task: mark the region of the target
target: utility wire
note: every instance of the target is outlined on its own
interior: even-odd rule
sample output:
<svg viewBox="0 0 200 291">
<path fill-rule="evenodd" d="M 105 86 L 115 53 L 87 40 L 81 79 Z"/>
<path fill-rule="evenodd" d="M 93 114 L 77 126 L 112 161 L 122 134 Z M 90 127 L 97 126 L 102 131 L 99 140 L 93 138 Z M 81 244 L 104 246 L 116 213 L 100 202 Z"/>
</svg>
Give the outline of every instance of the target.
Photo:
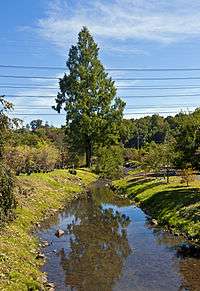
<svg viewBox="0 0 200 291">
<path fill-rule="evenodd" d="M 26 116 L 30 116 L 34 115 L 39 116 L 66 116 L 66 114 L 59 113 L 61 114 L 55 113 L 10 113 L 10 115 L 15 115 Z M 130 112 L 124 113 L 124 115 L 128 115 L 141 114 L 169 114 L 174 113 L 178 114 L 178 112 L 176 111 L 160 111 L 158 112 Z M 181 112 L 180 110 L 179 114 Z"/>
<path fill-rule="evenodd" d="M 200 94 L 183 94 L 179 95 L 175 94 L 176 95 L 146 95 L 128 96 L 121 96 L 119 97 L 123 99 L 144 98 L 152 98 L 150 99 L 157 98 L 169 98 L 186 97 L 199 97 L 200 95 Z M 7 98 L 37 98 L 35 99 L 42 98 L 40 99 L 47 98 L 55 98 L 58 96 L 56 95 L 6 95 Z"/>
<path fill-rule="evenodd" d="M 198 85 L 196 86 L 178 87 L 154 87 L 132 86 L 116 86 L 117 89 L 124 90 L 172 90 L 189 89 L 200 89 L 200 84 L 198 87 Z M 21 89 L 54 89 L 59 90 L 59 87 L 55 87 L 41 86 L 32 85 L 24 86 L 14 86 L 0 85 L 0 88 L 11 88 L 16 89 L 14 88 Z"/>
<path fill-rule="evenodd" d="M 136 78 L 112 78 L 116 81 L 140 81 L 138 80 L 145 81 L 151 81 L 168 80 L 200 80 L 200 76 L 194 76 L 190 77 L 163 77 L 143 78 L 142 77 Z M 8 78 L 25 79 L 37 79 L 54 80 L 58 80 L 61 78 L 49 76 L 34 76 L 16 75 L 0 75 L 0 78 Z"/>
<path fill-rule="evenodd" d="M 183 104 L 174 104 L 174 106 L 164 105 L 151 105 L 137 106 L 139 105 L 131 106 L 126 106 L 125 110 L 126 109 L 134 109 L 153 108 L 166 108 L 170 109 L 184 107 L 188 107 L 186 108 L 193 107 L 197 107 L 200 105 L 196 104 L 191 105 Z M 14 110 L 22 110 L 20 109 L 26 110 L 38 109 L 45 110 L 52 109 L 52 107 L 50 106 L 25 106 L 27 107 L 20 106 L 16 106 L 15 105 Z"/>
<path fill-rule="evenodd" d="M 19 89 L 45 89 L 43 90 L 50 89 L 54 89 L 58 90 L 60 88 L 56 87 L 47 87 L 33 86 L 6 86 L 0 85 L 0 89 L 1 88 L 16 89 L 14 88 Z"/>
<path fill-rule="evenodd" d="M 194 77 L 167 77 L 159 78 L 161 77 L 149 78 L 141 78 L 143 77 L 137 78 L 112 78 L 116 81 L 151 81 L 168 80 L 200 80 L 200 77 L 198 76 Z M 60 78 L 51 77 L 41 76 L 32 76 L 8 75 L 0 75 L 0 78 L 9 78 L 26 79 L 37 79 L 54 80 L 59 80 Z"/>
<path fill-rule="evenodd" d="M 107 68 L 104 70 L 111 71 L 130 71 L 145 72 L 149 72 L 156 71 L 160 72 L 165 71 L 200 71 L 200 68 Z M 0 64 L 0 68 L 5 68 L 24 69 L 30 69 L 55 70 L 66 70 L 66 67 L 48 66 L 34 66 L 16 65 L 8 65 Z"/>
<path fill-rule="evenodd" d="M 25 79 L 38 79 L 53 80 L 59 80 L 59 78 L 44 76 L 33 76 L 17 75 L 0 75 L 0 78 L 10 78 Z"/>
</svg>

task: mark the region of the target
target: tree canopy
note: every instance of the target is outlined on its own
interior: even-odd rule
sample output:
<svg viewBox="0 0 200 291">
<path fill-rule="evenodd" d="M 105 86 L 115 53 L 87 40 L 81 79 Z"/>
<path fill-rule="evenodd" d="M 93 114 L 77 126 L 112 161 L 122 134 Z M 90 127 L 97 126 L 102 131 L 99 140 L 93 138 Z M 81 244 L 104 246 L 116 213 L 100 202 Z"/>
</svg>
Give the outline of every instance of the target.
<svg viewBox="0 0 200 291">
<path fill-rule="evenodd" d="M 77 45 L 71 47 L 67 63 L 69 74 L 60 79 L 60 91 L 56 99 L 56 105 L 54 109 L 60 112 L 64 103 L 64 110 L 66 110 L 66 128 L 70 143 L 72 148 L 79 150 L 83 148 L 86 154 L 86 163 L 89 167 L 91 163 L 92 153 L 95 145 L 103 146 L 118 143 L 120 136 L 120 125 L 122 120 L 125 104 L 121 99 L 116 97 L 117 92 L 114 82 L 111 77 L 108 76 L 98 56 L 99 49 L 93 38 L 87 28 L 83 27 L 78 36 L 78 40 Z"/>
</svg>

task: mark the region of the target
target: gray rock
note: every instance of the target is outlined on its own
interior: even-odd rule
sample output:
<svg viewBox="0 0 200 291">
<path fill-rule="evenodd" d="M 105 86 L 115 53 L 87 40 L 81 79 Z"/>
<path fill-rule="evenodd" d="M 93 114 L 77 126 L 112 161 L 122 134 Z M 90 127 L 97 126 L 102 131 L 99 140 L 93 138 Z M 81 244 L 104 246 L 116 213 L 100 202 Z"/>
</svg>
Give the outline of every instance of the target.
<svg viewBox="0 0 200 291">
<path fill-rule="evenodd" d="M 158 223 L 156 219 L 152 219 L 152 223 L 155 225 L 158 225 Z"/>
<path fill-rule="evenodd" d="M 64 231 L 60 229 L 58 229 L 55 234 L 55 236 L 59 237 L 58 238 L 62 236 L 63 234 L 64 236 Z"/>
<path fill-rule="evenodd" d="M 45 259 L 45 255 L 42 253 L 38 252 L 36 256 L 36 259 Z"/>
</svg>

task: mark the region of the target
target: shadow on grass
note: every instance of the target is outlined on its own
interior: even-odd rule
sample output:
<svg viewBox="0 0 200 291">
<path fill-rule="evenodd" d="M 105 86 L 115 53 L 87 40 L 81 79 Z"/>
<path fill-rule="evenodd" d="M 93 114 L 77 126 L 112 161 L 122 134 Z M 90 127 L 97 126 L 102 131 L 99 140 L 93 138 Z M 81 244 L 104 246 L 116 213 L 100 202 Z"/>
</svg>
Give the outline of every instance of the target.
<svg viewBox="0 0 200 291">
<path fill-rule="evenodd" d="M 156 193 L 152 196 L 146 199 L 143 203 L 144 206 L 150 209 L 152 213 L 156 213 L 156 216 L 164 212 L 168 212 L 179 211 L 184 207 L 191 206 L 196 203 L 200 201 L 200 194 L 196 188 L 180 188 L 176 189 L 175 186 L 173 190 L 168 189 L 170 190 L 163 191 Z M 194 212 L 195 213 L 196 209 Z"/>
<path fill-rule="evenodd" d="M 142 178 L 144 179 L 134 180 L 130 180 L 128 181 L 128 185 L 126 187 L 127 189 L 135 186 L 142 185 L 149 182 L 153 181 L 155 179 L 147 178 L 146 179 Z"/>
<path fill-rule="evenodd" d="M 133 198 L 147 190 L 152 189 L 163 184 L 163 182 L 159 181 L 152 184 L 149 184 L 145 185 L 142 187 L 138 189 L 136 189 L 135 192 L 133 188 L 133 194 L 132 192 L 129 196 L 129 198 Z M 132 186 L 134 186 L 133 184 Z"/>
</svg>

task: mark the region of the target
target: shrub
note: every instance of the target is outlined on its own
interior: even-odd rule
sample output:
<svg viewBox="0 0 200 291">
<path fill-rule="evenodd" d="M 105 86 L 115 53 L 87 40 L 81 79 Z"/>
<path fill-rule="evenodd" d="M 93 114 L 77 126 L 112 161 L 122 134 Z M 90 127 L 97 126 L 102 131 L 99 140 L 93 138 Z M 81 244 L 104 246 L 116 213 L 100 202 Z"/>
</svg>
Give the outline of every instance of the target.
<svg viewBox="0 0 200 291">
<path fill-rule="evenodd" d="M 5 158 L 7 162 L 7 163 L 15 172 L 17 174 L 23 173 L 30 174 L 33 172 L 42 172 L 40 171 L 46 172 L 51 171 L 55 168 L 58 163 L 59 157 L 59 152 L 56 148 L 55 146 L 47 144 L 48 143 L 41 143 L 36 147 L 32 147 L 24 145 L 23 146 L 13 147 L 10 146 L 5 148 Z"/>
<path fill-rule="evenodd" d="M 15 209 L 16 203 L 14 193 L 13 188 L 14 190 L 14 178 L 11 171 L 10 170 L 6 165 L 1 162 L 0 163 L 0 220 L 1 222 L 10 217 L 13 212 L 14 207 Z"/>
</svg>

